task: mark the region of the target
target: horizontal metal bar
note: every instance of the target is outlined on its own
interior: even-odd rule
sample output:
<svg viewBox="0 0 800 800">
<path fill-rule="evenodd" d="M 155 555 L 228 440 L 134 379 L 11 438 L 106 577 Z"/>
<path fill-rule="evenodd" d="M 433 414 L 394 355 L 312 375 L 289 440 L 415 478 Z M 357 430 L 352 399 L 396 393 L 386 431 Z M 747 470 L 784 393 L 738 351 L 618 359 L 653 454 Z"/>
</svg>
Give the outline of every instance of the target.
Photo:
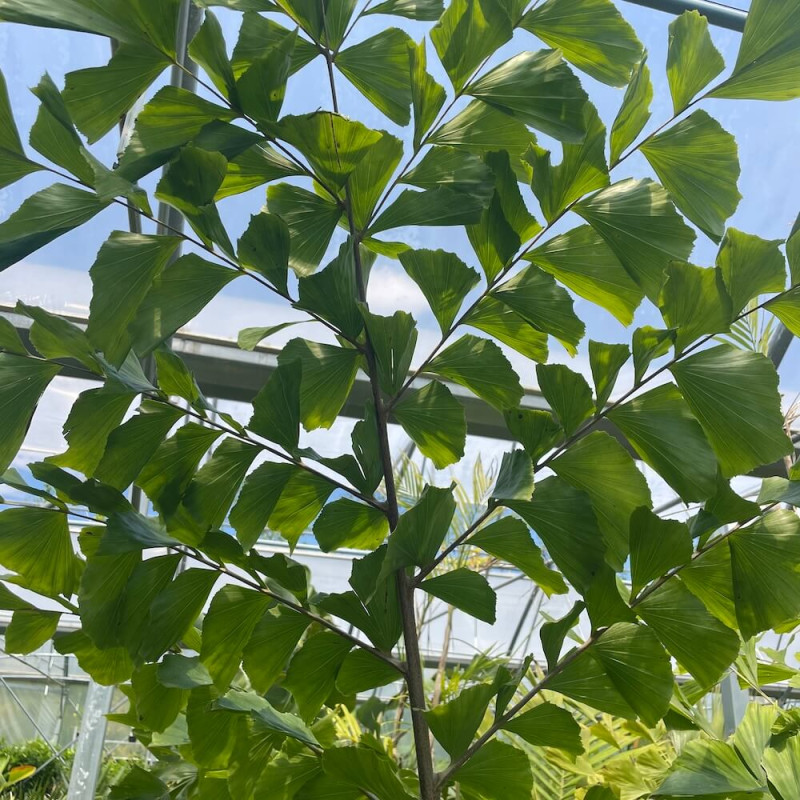
<svg viewBox="0 0 800 800">
<path fill-rule="evenodd" d="M 743 33 L 748 14 L 746 11 L 706 0 L 626 0 L 626 2 L 677 15 L 686 11 L 695 10 L 707 18 L 710 24 Z"/>
</svg>

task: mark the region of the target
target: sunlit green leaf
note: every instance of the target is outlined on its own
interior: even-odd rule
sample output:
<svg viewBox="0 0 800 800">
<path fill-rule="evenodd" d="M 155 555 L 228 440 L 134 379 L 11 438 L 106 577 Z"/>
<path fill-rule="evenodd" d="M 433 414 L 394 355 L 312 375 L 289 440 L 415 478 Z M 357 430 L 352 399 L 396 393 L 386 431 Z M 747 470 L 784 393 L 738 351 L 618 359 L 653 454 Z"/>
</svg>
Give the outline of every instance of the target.
<svg viewBox="0 0 800 800">
<path fill-rule="evenodd" d="M 463 754 L 473 739 L 485 715 L 490 701 L 496 690 L 491 684 L 479 684 L 462 690 L 456 697 L 425 712 L 428 725 L 435 738 L 452 758 L 457 758 Z"/>
<path fill-rule="evenodd" d="M 533 788 L 533 779 L 530 762 L 526 754 L 510 744 L 493 739 L 484 746 L 463 766 L 457 770 L 453 777 L 466 791 L 488 800 L 530 800 Z"/>
<path fill-rule="evenodd" d="M 540 330 L 507 305 L 491 296 L 485 296 L 464 320 L 464 324 L 474 327 L 511 347 L 523 355 L 537 362 L 545 362 L 548 355 L 548 345 L 547 334 Z"/>
<path fill-rule="evenodd" d="M 519 715 L 504 725 L 503 729 L 516 734 L 532 745 L 546 747 L 553 747 L 573 753 L 581 753 L 584 749 L 580 736 L 580 728 L 570 712 L 551 703 L 544 702 Z"/>
<path fill-rule="evenodd" d="M 612 165 L 618 163 L 623 153 L 635 140 L 640 133 L 651 116 L 650 107 L 653 96 L 653 89 L 645 56 L 635 68 L 619 110 L 611 128 L 610 137 L 610 160 Z"/>
<path fill-rule="evenodd" d="M 383 542 L 389 532 L 388 522 L 383 512 L 371 506 L 346 498 L 341 498 L 325 506 L 313 527 L 314 535 L 324 553 L 344 547 L 365 550 L 373 550 Z"/>
<path fill-rule="evenodd" d="M 595 409 L 600 412 L 607 402 L 613 390 L 620 372 L 632 355 L 627 345 L 621 344 L 609 344 L 590 340 L 588 346 L 591 370 L 596 392 Z"/>
<path fill-rule="evenodd" d="M 414 120 L 414 147 L 419 147 L 423 137 L 428 133 L 445 101 L 446 97 L 445 90 L 430 75 L 427 71 L 426 41 L 424 40 L 417 45 L 409 44 L 409 62 L 411 86 L 411 97 Z M 390 4 L 396 6 L 409 0 L 388 0 L 388 2 L 379 4 L 374 10 Z M 419 8 L 425 4 L 413 1 L 409 4 Z M 440 9 L 437 9 L 436 20 L 440 14 Z M 438 5 L 438 0 L 432 2 Z"/>
<path fill-rule="evenodd" d="M 371 235 L 389 229 L 415 225 L 438 226 L 452 226 L 473 224 L 478 221 L 483 207 L 483 200 L 463 194 L 447 187 L 442 186 L 437 188 L 419 192 L 411 190 L 404 190 L 387 209 L 381 213 L 369 229 Z"/>
<path fill-rule="evenodd" d="M 484 576 L 467 568 L 460 568 L 425 580 L 420 584 L 420 589 L 484 622 L 494 624 L 496 616 L 496 594 Z"/>
<path fill-rule="evenodd" d="M 560 364 L 538 364 L 536 370 L 539 387 L 567 436 L 571 435 L 587 417 L 591 415 L 594 409 L 591 390 L 583 376 Z"/>
<path fill-rule="evenodd" d="M 0 187 L 8 186 L 23 177 L 40 169 L 40 167 L 26 158 L 13 116 L 4 75 L 0 71 Z"/>
</svg>

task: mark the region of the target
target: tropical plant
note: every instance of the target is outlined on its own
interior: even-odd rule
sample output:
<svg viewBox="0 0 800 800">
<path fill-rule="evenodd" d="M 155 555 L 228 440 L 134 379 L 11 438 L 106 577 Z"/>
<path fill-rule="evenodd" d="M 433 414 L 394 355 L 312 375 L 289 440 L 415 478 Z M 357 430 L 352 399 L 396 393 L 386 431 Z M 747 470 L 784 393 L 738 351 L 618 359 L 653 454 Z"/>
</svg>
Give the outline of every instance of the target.
<svg viewBox="0 0 800 800">
<path fill-rule="evenodd" d="M 118 204 L 135 219 L 155 222 L 142 179 L 164 166 L 154 194 L 193 229 L 111 233 L 90 269 L 94 294 L 86 330 L 38 307 L 17 306 L 31 321 L 29 342 L 0 321 L 0 470 L 12 465 L 40 397 L 68 361 L 101 385 L 80 394 L 65 424 L 66 452 L 27 466 L 34 484 L 8 470 L 4 482 L 44 504 L 0 512 L 0 602 L 13 613 L 5 647 L 24 654 L 51 638 L 100 683 L 124 685 L 132 703 L 126 717 L 156 754 L 182 753 L 170 775 L 135 768 L 115 790 L 114 797 L 192 797 L 482 798 L 529 800 L 536 778 L 519 740 L 575 753 L 584 747 L 570 702 L 652 726 L 668 715 L 691 718 L 690 705 L 677 686 L 671 658 L 705 690 L 720 680 L 745 643 L 764 630 L 793 628 L 800 614 L 800 521 L 793 511 L 800 472 L 767 479 L 756 503 L 737 496 L 730 479 L 778 464 L 795 451 L 783 427 L 777 372 L 765 356 L 711 341 L 760 308 L 800 334 L 800 234 L 783 244 L 724 227 L 739 202 L 737 143 L 700 105 L 705 99 L 788 100 L 800 96 L 800 7 L 795 0 L 753 0 L 736 62 L 728 74 L 700 14 L 688 11 L 670 25 L 667 73 L 675 113 L 647 134 L 652 88 L 642 46 L 611 0 L 474 0 L 356 3 L 351 0 L 202 0 L 244 13 L 232 56 L 211 10 L 189 47 L 203 94 L 170 85 L 150 96 L 116 165 L 103 165 L 89 150 L 171 64 L 186 71 L 175 36 L 180 0 L 0 0 L 0 20 L 111 36 L 118 44 L 109 64 L 68 73 L 63 92 L 46 75 L 35 91 L 41 105 L 26 154 L 0 86 L 0 179 L 4 185 L 37 171 L 61 180 L 31 196 L 0 227 L 0 269 Z M 432 709 L 427 704 L 418 634 L 417 600 L 431 597 L 487 623 L 495 620 L 495 591 L 472 565 L 437 571 L 463 545 L 511 562 L 547 594 L 575 592 L 580 598 L 565 617 L 541 627 L 546 666 L 496 669 Z M 250 281 L 316 322 L 322 341 L 290 340 L 243 419 L 214 414 L 189 369 L 169 347 L 169 339 L 233 280 Z M 446 542 L 456 505 L 451 487 L 429 485 L 411 509 L 400 508 L 388 427 L 398 424 L 438 470 L 463 458 L 468 425 L 455 383 L 504 422 L 521 447 L 504 455 L 486 503 L 457 537 Z M 405 754 L 369 732 L 350 737 L 323 708 L 399 680 L 407 697 L 414 751 Z M 644 298 L 659 308 L 665 327 L 638 327 L 627 344 L 588 343 L 594 391 L 580 373 L 547 359 L 550 336 L 573 354 L 585 334 L 571 291 L 628 324 Z M 396 260 L 425 296 L 442 336 L 431 352 L 417 353 L 417 323 L 406 311 L 377 315 L 366 300 L 371 268 L 378 256 Z M 348 592 L 312 593 L 305 568 L 282 553 L 267 558 L 253 548 L 266 526 L 294 545 L 309 525 L 321 549 L 358 548 Z M 352 451 L 325 457 L 307 446 L 302 432 L 332 427 L 357 380 L 368 382 L 370 398 L 352 432 Z M 292 76 L 316 58 L 323 61 L 330 83 L 330 109 L 280 116 Z M 217 207 L 226 197 L 267 184 L 267 201 L 234 246 Z M 685 522 L 659 518 L 633 452 L 699 512 Z M 463 226 L 477 271 L 454 253 L 406 245 L 414 226 Z M 405 139 L 340 114 L 337 85 L 347 79 Z M 608 133 L 573 68 L 626 92 Z M 395 26 L 351 44 L 364 19 L 374 13 L 433 23 L 420 43 Z M 505 352 L 531 359 L 549 411 L 525 407 L 523 387 Z M 688 264 L 697 232 L 721 244 L 713 268 Z M 709 792 L 677 770 L 654 793 L 693 796 Z M 659 180 L 627 178 L 620 168 L 638 151 Z M 753 771 L 731 791 L 785 793 Z M 591 635 L 565 652 L 564 642 L 582 614 L 591 621 Z M 426 69 L 429 42 L 451 87 L 445 90 Z M 272 318 L 240 339 L 249 348 L 277 329 Z M 537 39 L 550 48 L 499 56 L 499 48 Z M 81 628 L 56 636 L 60 615 L 75 615 Z M 125 495 L 131 485 L 152 504 L 152 515 Z M 610 400 L 631 357 L 634 380 Z M 582 222 L 554 236 L 556 222 Z M 786 729 L 789 754 L 800 740 Z M 630 588 L 617 577 L 629 564 Z M 69 520 L 84 526 L 74 542 Z"/>
</svg>

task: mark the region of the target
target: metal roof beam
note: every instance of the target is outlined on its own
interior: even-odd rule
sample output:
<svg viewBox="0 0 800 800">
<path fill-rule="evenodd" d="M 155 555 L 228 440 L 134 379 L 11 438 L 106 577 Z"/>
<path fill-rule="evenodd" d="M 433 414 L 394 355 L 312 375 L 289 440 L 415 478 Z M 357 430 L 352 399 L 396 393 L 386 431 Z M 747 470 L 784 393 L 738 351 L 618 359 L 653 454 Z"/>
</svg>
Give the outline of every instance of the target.
<svg viewBox="0 0 800 800">
<path fill-rule="evenodd" d="M 677 15 L 686 11 L 695 10 L 707 18 L 710 24 L 743 33 L 747 16 L 746 11 L 707 0 L 626 0 L 626 2 Z"/>
</svg>

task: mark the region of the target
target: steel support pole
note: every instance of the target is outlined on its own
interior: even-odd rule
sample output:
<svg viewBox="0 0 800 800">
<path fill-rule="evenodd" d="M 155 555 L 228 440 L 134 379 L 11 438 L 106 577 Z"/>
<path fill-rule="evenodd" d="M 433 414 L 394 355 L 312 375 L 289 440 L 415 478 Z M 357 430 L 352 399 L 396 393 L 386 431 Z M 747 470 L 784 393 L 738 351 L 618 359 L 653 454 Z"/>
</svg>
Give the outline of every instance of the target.
<svg viewBox="0 0 800 800">
<path fill-rule="evenodd" d="M 743 32 L 748 12 L 707 0 L 625 0 L 634 4 L 677 15 L 687 11 L 695 10 L 707 18 L 710 24 L 736 31 Z"/>
<path fill-rule="evenodd" d="M 725 737 L 730 736 L 737 728 L 744 716 L 749 702 L 749 692 L 739 686 L 736 674 L 731 669 L 721 681 L 720 686 L 723 711 L 724 733 Z"/>
</svg>

